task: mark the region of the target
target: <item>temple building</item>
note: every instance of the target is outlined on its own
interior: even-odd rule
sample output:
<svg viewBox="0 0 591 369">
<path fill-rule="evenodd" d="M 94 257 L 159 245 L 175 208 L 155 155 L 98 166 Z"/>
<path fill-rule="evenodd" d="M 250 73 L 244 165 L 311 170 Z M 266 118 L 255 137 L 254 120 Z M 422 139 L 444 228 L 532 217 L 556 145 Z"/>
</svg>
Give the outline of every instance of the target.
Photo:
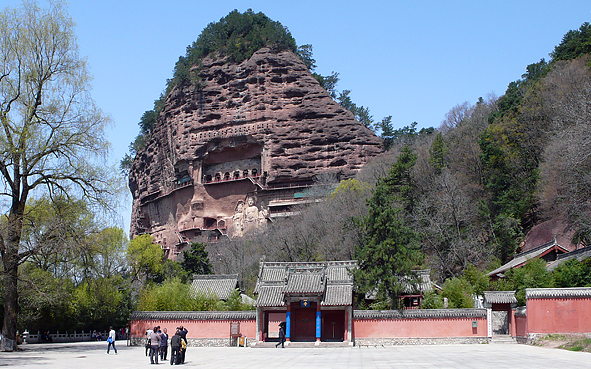
<svg viewBox="0 0 591 369">
<path fill-rule="evenodd" d="M 558 244 L 555 239 L 552 241 L 544 244 L 517 255 L 510 261 L 498 268 L 488 273 L 487 276 L 493 280 L 503 279 L 506 277 L 505 273 L 512 269 L 518 268 L 523 266 L 531 260 L 538 258 L 545 260 L 547 264 L 554 262 L 561 255 L 569 253 L 568 249 Z"/>
<path fill-rule="evenodd" d="M 240 292 L 240 296 L 242 303 L 252 305 L 254 304 L 254 300 L 248 296 L 240 289 L 238 281 L 238 274 L 223 274 L 215 275 L 209 274 L 207 275 L 193 275 L 193 278 L 191 286 L 191 294 L 194 296 L 201 294 L 209 297 L 213 297 L 220 300 L 227 301 L 231 294 L 237 290 Z"/>
<path fill-rule="evenodd" d="M 353 277 L 350 271 L 357 267 L 357 261 L 302 262 L 267 262 L 261 261 L 258 278 L 254 293 L 258 294 L 256 322 L 258 341 L 266 341 L 278 338 L 279 324 L 286 321 L 286 341 L 345 342 L 352 342 Z"/>
</svg>

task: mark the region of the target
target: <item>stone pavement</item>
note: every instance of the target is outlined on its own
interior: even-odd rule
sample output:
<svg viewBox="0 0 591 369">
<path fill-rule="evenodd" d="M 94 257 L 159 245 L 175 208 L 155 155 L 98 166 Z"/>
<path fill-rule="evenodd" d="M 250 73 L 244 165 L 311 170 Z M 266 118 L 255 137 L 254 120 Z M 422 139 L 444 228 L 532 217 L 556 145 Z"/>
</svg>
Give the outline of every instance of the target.
<svg viewBox="0 0 591 369">
<path fill-rule="evenodd" d="M 426 345 L 383 347 L 299 348 L 276 349 L 272 348 L 189 348 L 185 367 L 212 368 L 235 368 L 239 369 L 260 368 L 302 369 L 317 368 L 491 368 L 499 369 L 504 368 L 591 368 L 591 353 L 576 352 L 513 344 L 467 344 L 465 345 Z M 125 347 L 125 341 L 117 341 L 118 355 L 105 355 L 107 342 L 91 342 L 23 345 L 23 351 L 12 353 L 0 352 L 0 367 L 58 369 L 56 368 L 103 369 L 152 367 L 143 347 Z M 159 365 L 171 365 L 167 362 Z"/>
</svg>

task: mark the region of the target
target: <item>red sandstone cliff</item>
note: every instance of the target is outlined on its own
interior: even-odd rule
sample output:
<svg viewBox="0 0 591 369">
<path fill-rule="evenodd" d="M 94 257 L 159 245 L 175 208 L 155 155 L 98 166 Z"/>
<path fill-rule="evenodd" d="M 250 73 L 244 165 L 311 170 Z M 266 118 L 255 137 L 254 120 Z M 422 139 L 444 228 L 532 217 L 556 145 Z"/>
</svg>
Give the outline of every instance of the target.
<svg viewBox="0 0 591 369">
<path fill-rule="evenodd" d="M 176 86 L 171 92 L 145 149 L 138 153 L 131 167 L 129 183 L 133 198 L 131 237 L 146 232 L 151 233 L 172 258 L 190 240 L 214 240 L 221 235 L 240 235 L 276 217 L 289 215 L 291 205 L 306 200 L 306 190 L 318 174 L 333 173 L 342 178 L 350 177 L 370 159 L 381 152 L 381 141 L 374 133 L 357 122 L 351 113 L 335 102 L 313 77 L 299 57 L 288 51 L 274 53 L 265 47 L 239 65 L 226 63 L 225 59 L 205 58 L 197 69 L 199 81 L 191 85 Z"/>
</svg>

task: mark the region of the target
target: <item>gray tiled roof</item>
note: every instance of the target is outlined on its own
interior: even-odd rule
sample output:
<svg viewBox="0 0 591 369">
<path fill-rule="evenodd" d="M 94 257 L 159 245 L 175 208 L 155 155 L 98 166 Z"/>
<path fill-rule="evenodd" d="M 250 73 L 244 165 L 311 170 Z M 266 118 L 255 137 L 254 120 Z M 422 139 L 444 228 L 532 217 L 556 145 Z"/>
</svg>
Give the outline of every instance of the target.
<svg viewBox="0 0 591 369">
<path fill-rule="evenodd" d="M 326 274 L 328 280 L 332 282 L 336 282 L 340 281 L 345 282 L 352 282 L 353 277 L 350 271 L 350 267 L 346 265 L 337 265 L 327 269 Z"/>
<path fill-rule="evenodd" d="M 546 252 L 556 246 L 557 247 L 563 249 L 561 246 L 556 243 L 556 240 L 555 240 L 542 245 L 515 256 L 514 259 L 508 262 L 502 266 L 492 271 L 487 274 L 489 276 L 494 276 L 498 274 L 501 274 L 508 270 L 516 267 L 525 263 L 531 259 L 538 257 Z"/>
<path fill-rule="evenodd" d="M 404 287 L 404 294 L 411 294 L 417 292 L 423 293 L 432 291 L 434 287 L 440 288 L 436 284 L 431 281 L 430 276 L 430 269 L 426 269 L 422 270 L 414 270 L 411 272 L 415 273 L 416 277 L 404 277 L 400 279 Z M 372 300 L 376 299 L 378 290 L 376 286 L 376 288 L 370 291 L 366 292 L 365 299 Z"/>
<path fill-rule="evenodd" d="M 130 315 L 130 320 L 252 320 L 256 318 L 256 311 L 251 310 L 249 311 L 200 311 L 196 312 L 190 311 L 135 311 Z"/>
<path fill-rule="evenodd" d="M 320 273 L 296 273 L 294 272 L 289 275 L 285 292 L 291 294 L 319 294 L 323 292 L 325 288 L 324 283 L 324 275 Z"/>
<path fill-rule="evenodd" d="M 287 266 L 281 263 L 265 263 L 265 268 L 260 268 L 259 275 L 255 286 L 254 293 L 257 294 L 259 293 L 259 287 L 263 285 L 271 285 L 284 286 L 287 279 L 288 274 L 288 270 Z"/>
<path fill-rule="evenodd" d="M 261 286 L 258 293 L 258 297 L 256 301 L 256 306 L 263 306 L 274 307 L 285 306 L 284 293 L 284 286 Z"/>
<path fill-rule="evenodd" d="M 353 319 L 361 320 L 362 319 L 414 319 L 437 318 L 482 318 L 486 317 L 486 309 L 410 309 L 406 310 L 353 310 Z"/>
<path fill-rule="evenodd" d="M 591 287 L 576 287 L 572 288 L 526 288 L 526 299 L 543 298 L 591 298 Z"/>
<path fill-rule="evenodd" d="M 517 300 L 515 296 L 515 291 L 483 291 L 484 295 L 485 303 L 517 303 Z"/>
<path fill-rule="evenodd" d="M 310 262 L 267 262 L 261 261 L 259 275 L 254 292 L 258 294 L 256 306 L 285 306 L 286 295 L 297 296 L 320 296 L 322 306 L 339 306 L 352 304 L 353 280 L 350 270 L 354 269 L 357 265 L 356 261 Z"/>
<path fill-rule="evenodd" d="M 323 301 L 320 303 L 325 306 L 345 306 L 352 305 L 353 287 L 352 285 L 328 285 L 326 290 Z"/>
<path fill-rule="evenodd" d="M 580 261 L 584 260 L 591 257 L 591 246 L 583 248 L 569 252 L 564 254 L 558 255 L 556 260 L 550 263 L 547 267 L 547 271 L 553 271 L 557 266 L 566 261 L 575 258 Z"/>
<path fill-rule="evenodd" d="M 402 279 L 405 287 L 405 293 L 422 292 L 428 292 L 433 290 L 433 284 L 430 278 L 430 269 L 426 269 L 424 270 L 413 270 L 414 273 L 416 273 L 416 279 L 412 279 L 409 277 Z"/>
<path fill-rule="evenodd" d="M 238 274 L 232 274 L 230 275 L 194 275 L 191 287 L 191 291 L 194 295 L 198 293 L 204 293 L 211 296 L 212 295 L 217 296 L 218 299 L 222 300 L 226 300 L 235 289 L 238 288 Z"/>
</svg>

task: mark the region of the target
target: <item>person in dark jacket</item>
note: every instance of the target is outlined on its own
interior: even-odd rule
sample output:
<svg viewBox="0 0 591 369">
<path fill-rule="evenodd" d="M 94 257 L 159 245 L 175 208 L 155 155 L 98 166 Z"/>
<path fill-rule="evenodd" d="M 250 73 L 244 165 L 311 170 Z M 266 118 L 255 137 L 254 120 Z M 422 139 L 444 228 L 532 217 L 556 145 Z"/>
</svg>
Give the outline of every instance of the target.
<svg viewBox="0 0 591 369">
<path fill-rule="evenodd" d="M 160 353 L 160 359 L 163 361 L 167 360 L 168 341 L 169 337 L 167 333 L 167 328 L 164 328 L 162 333 L 160 334 L 161 338 Z"/>
<path fill-rule="evenodd" d="M 180 356 L 179 352 L 181 345 L 181 338 L 178 328 L 174 336 L 172 336 L 170 341 L 171 347 L 171 354 L 170 363 L 171 365 L 176 364 L 177 366 L 180 362 Z"/>
<path fill-rule="evenodd" d="M 188 342 L 186 338 L 188 331 L 185 327 L 181 326 L 179 328 L 179 333 L 181 337 L 185 342 L 187 345 L 188 343 Z M 185 364 L 186 350 L 186 349 L 180 352 L 181 359 L 181 363 Z"/>
<path fill-rule="evenodd" d="M 287 323 L 283 322 L 279 324 L 280 329 L 279 330 L 279 340 L 280 340 L 276 345 L 276 349 L 280 343 L 283 349 L 284 347 L 284 343 L 286 339 L 286 335 L 285 330 L 286 324 Z"/>
</svg>

